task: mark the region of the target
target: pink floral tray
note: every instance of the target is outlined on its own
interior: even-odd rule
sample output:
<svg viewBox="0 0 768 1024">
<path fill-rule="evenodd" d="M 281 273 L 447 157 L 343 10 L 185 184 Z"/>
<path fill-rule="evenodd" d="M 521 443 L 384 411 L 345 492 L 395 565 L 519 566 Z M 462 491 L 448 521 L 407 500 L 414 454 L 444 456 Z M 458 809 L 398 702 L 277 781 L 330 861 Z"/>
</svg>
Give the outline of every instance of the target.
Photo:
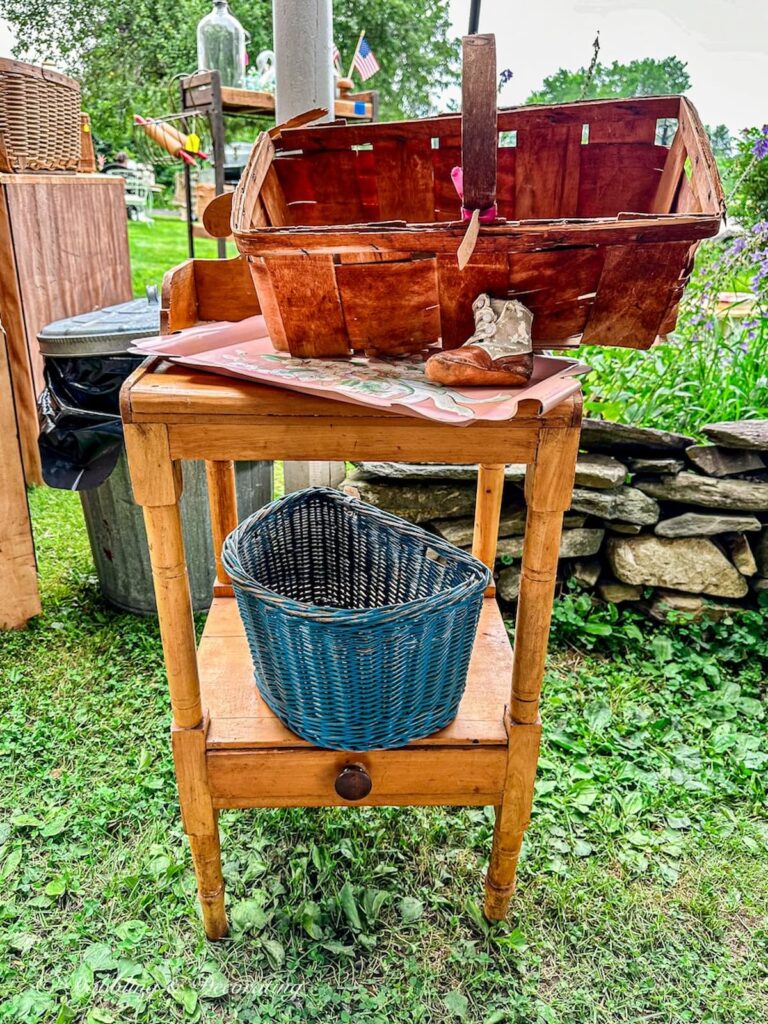
<svg viewBox="0 0 768 1024">
<path fill-rule="evenodd" d="M 449 388 L 434 384 L 426 379 L 424 371 L 425 355 L 388 360 L 358 356 L 341 359 L 293 358 L 288 353 L 275 350 L 267 333 L 263 316 L 255 316 L 236 322 L 207 323 L 169 335 L 144 339 L 134 344 L 133 351 L 148 355 L 161 355 L 183 365 L 256 381 L 323 397 L 464 426 L 475 420 L 505 420 L 515 416 L 520 401 L 534 401 L 544 413 L 580 389 L 576 377 L 589 371 L 589 367 L 573 359 L 536 355 L 532 379 L 525 388 Z"/>
</svg>

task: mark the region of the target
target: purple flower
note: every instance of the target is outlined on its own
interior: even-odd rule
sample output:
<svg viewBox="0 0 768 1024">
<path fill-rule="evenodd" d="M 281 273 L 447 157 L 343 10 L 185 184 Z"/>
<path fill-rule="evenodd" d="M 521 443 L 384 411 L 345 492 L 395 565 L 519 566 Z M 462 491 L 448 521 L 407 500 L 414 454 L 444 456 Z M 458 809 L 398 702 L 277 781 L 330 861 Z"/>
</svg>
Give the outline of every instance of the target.
<svg viewBox="0 0 768 1024">
<path fill-rule="evenodd" d="M 499 78 L 500 78 L 500 83 L 502 86 L 508 84 L 512 79 L 514 74 L 511 69 L 508 68 L 501 71 Z"/>
<path fill-rule="evenodd" d="M 768 125 L 764 125 L 762 129 L 760 137 L 754 142 L 752 149 L 753 153 L 758 159 L 762 159 L 768 156 Z"/>
</svg>

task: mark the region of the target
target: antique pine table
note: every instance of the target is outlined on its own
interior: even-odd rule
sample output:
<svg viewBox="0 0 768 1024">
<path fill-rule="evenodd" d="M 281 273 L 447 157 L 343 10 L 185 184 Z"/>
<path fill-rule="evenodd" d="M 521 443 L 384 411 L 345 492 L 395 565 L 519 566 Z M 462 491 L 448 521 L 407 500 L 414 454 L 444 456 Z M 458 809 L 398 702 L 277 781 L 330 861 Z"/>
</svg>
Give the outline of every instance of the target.
<svg viewBox="0 0 768 1024">
<path fill-rule="evenodd" d="M 503 918 L 515 886 L 516 863 L 530 815 L 540 736 L 538 705 L 547 647 L 563 513 L 570 505 L 580 430 L 581 402 L 578 392 L 544 415 L 531 403 L 523 403 L 513 420 L 456 427 L 189 370 L 155 359 L 144 364 L 127 380 L 122 393 L 126 444 L 135 499 L 144 509 L 173 718 L 172 741 L 183 823 L 190 842 L 206 934 L 216 940 L 227 933 L 217 816 L 222 808 L 367 805 L 495 805 L 496 822 L 486 883 L 485 912 L 489 919 Z M 341 460 L 345 459 L 479 464 L 473 552 L 491 568 L 495 559 L 505 463 L 527 463 L 525 493 L 528 508 L 513 651 L 493 593 L 486 593 L 472 656 L 466 691 L 455 720 L 444 730 L 395 750 L 347 752 L 316 748 L 287 730 L 262 701 L 255 686 L 251 659 L 230 584 L 218 558 L 224 538 L 237 523 L 234 460 Z M 196 646 L 180 520 L 181 460 L 206 460 L 217 578 L 202 641 Z M 166 330 L 214 317 L 189 297 L 189 262 L 166 280 Z M 352 764 L 371 779 L 370 793 L 356 801 L 344 783 Z M 173 309 L 173 292 L 186 271 L 185 302 Z"/>
</svg>

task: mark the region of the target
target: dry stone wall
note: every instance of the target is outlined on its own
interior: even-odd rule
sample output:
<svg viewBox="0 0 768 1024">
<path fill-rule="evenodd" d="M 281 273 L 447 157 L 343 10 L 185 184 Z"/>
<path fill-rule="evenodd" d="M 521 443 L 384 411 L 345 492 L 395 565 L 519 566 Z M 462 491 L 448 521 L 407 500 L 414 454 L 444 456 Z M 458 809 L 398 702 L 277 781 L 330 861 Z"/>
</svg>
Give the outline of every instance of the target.
<svg viewBox="0 0 768 1024">
<path fill-rule="evenodd" d="M 734 607 L 754 602 L 757 594 L 768 589 L 768 421 L 706 424 L 701 431 L 712 443 L 702 444 L 682 434 L 588 419 L 584 423 L 571 510 L 565 515 L 560 554 L 559 578 L 573 577 L 607 602 L 640 602 L 654 617 L 663 618 L 672 610 L 716 617 Z M 477 467 L 363 462 L 343 481 L 342 490 L 430 529 L 460 547 L 471 548 Z M 525 517 L 523 493 L 524 465 L 507 466 L 496 572 L 499 596 L 509 604 L 517 599 Z"/>
</svg>

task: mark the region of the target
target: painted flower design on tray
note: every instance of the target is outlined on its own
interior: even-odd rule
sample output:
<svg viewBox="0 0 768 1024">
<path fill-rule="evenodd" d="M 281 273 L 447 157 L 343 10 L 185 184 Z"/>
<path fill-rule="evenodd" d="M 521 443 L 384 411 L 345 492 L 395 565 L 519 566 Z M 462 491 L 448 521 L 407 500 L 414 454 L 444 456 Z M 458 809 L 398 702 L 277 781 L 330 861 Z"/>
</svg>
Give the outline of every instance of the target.
<svg viewBox="0 0 768 1024">
<path fill-rule="evenodd" d="M 473 419 L 472 406 L 499 402 L 505 398 L 504 393 L 459 395 L 427 380 L 424 373 L 425 357 L 401 357 L 393 361 L 377 358 L 355 357 L 345 360 L 302 358 L 292 357 L 286 353 L 270 353 L 252 357 L 241 349 L 222 356 L 222 364 L 234 369 L 258 369 L 261 376 L 294 383 L 312 384 L 316 386 L 331 385 L 342 393 L 380 398 L 387 407 L 394 402 L 407 406 L 415 406 L 429 399 L 438 408 L 462 419 Z"/>
<path fill-rule="evenodd" d="M 424 370 L 430 352 L 394 359 L 356 355 L 343 359 L 298 358 L 275 350 L 266 331 L 263 317 L 259 315 L 241 321 L 205 323 L 168 335 L 135 342 L 134 351 L 161 356 L 191 368 L 273 385 L 316 396 L 462 426 L 477 420 L 502 421 L 515 417 L 520 401 L 534 403 L 545 412 L 579 389 L 575 376 L 588 372 L 588 367 L 570 358 L 535 355 L 533 374 L 526 387 L 514 389 L 479 388 L 467 389 L 449 388 L 427 381 Z"/>
</svg>

